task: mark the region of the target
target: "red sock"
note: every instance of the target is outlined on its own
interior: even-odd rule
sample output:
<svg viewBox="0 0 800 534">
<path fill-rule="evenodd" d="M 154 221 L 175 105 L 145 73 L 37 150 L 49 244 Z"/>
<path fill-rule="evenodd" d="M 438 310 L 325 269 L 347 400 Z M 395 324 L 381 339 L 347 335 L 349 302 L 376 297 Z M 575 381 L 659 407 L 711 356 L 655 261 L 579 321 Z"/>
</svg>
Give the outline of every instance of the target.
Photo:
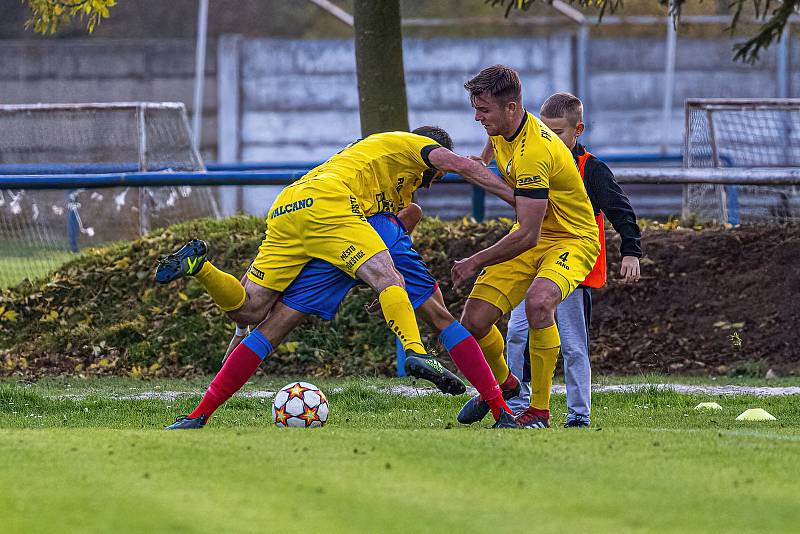
<svg viewBox="0 0 800 534">
<path fill-rule="evenodd" d="M 470 335 L 451 347 L 449 352 L 453 360 L 459 369 L 469 381 L 478 391 L 481 396 L 489 405 L 495 420 L 499 419 L 502 410 L 512 413 L 502 397 L 502 392 L 475 338 Z"/>
<path fill-rule="evenodd" d="M 540 417 L 547 418 L 549 421 L 550 416 L 550 412 L 548 408 L 548 410 L 539 409 L 532 406 L 530 406 L 526 411 L 526 412 Z"/>
<path fill-rule="evenodd" d="M 511 409 L 510 409 L 501 393 L 498 396 L 492 399 L 485 399 L 490 408 L 493 416 L 496 421 L 499 420 L 502 411 L 509 413 L 511 413 Z"/>
<path fill-rule="evenodd" d="M 509 373 L 509 375 L 505 381 L 499 386 L 504 391 L 512 390 L 518 386 L 519 382 L 518 378 L 513 375 L 513 373 Z"/>
<path fill-rule="evenodd" d="M 249 378 L 254 374 L 262 360 L 259 356 L 244 343 L 241 343 L 230 355 L 221 369 L 213 379 L 200 403 L 188 417 L 193 418 L 198 417 L 203 414 L 208 418 L 227 400 L 246 383 Z"/>
</svg>

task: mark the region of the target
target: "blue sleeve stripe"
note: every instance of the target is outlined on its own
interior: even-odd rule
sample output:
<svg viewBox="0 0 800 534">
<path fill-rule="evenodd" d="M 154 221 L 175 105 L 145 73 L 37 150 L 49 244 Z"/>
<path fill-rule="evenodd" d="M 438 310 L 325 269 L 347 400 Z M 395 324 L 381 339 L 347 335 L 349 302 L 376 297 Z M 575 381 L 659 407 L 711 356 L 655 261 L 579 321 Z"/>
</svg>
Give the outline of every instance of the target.
<svg viewBox="0 0 800 534">
<path fill-rule="evenodd" d="M 267 338 L 262 333 L 257 330 L 254 330 L 241 342 L 260 357 L 262 361 L 273 351 L 273 347 Z"/>
<path fill-rule="evenodd" d="M 442 331 L 439 338 L 441 342 L 448 351 L 465 339 L 472 335 L 467 330 L 457 319 Z"/>
</svg>

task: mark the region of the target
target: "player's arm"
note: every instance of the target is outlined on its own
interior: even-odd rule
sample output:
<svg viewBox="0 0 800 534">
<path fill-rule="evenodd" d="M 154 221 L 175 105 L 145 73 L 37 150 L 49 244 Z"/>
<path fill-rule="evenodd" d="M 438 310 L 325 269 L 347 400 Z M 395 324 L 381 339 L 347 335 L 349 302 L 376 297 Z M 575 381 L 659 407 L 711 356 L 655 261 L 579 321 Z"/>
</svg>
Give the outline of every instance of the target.
<svg viewBox="0 0 800 534">
<path fill-rule="evenodd" d="M 428 160 L 432 166 L 438 170 L 448 172 L 454 172 L 462 176 L 469 183 L 476 185 L 497 196 L 511 205 L 515 206 L 514 191 L 502 179 L 491 171 L 483 164 L 466 157 L 462 157 L 443 147 L 439 147 L 428 153 Z"/>
<path fill-rule="evenodd" d="M 547 198 L 533 198 L 517 195 L 516 200 L 516 209 L 519 226 L 496 243 L 468 258 L 455 262 L 451 272 L 453 286 L 457 287 L 485 267 L 506 261 L 513 258 L 537 245 L 543 220 L 547 210 L 548 202 Z"/>
<path fill-rule="evenodd" d="M 612 172 L 602 161 L 592 158 L 587 162 L 586 173 L 586 179 L 587 191 L 594 206 L 605 214 L 615 230 L 621 237 L 620 251 L 622 258 L 620 269 L 620 274 L 626 283 L 638 282 L 640 278 L 640 268 L 639 259 L 642 255 L 640 243 L 641 234 L 634 211 L 627 196 L 616 180 Z"/>
</svg>

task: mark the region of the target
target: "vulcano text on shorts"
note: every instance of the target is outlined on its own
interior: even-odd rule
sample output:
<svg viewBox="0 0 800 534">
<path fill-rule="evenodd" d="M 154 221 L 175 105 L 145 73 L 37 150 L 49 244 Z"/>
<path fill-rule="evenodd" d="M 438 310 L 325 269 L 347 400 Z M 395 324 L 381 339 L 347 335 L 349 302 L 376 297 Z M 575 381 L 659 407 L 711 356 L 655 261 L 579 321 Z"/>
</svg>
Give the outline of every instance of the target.
<svg viewBox="0 0 800 534">
<path fill-rule="evenodd" d="M 282 205 L 272 211 L 270 218 L 275 218 L 279 216 L 306 208 L 312 206 L 314 202 L 314 198 L 307 198 L 302 200 L 296 201 Z"/>
</svg>

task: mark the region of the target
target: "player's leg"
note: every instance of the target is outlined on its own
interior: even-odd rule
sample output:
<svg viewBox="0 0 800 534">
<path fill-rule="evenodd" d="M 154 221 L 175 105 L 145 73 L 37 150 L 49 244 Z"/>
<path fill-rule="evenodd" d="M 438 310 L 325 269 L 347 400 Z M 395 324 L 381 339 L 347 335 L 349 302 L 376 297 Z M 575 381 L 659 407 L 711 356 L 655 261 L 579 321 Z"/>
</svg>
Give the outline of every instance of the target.
<svg viewBox="0 0 800 534">
<path fill-rule="evenodd" d="M 459 369 L 469 381 L 478 391 L 480 398 L 484 401 L 499 427 L 516 427 L 511 410 L 504 400 L 502 391 L 484 357 L 476 340 L 452 315 L 445 306 L 441 292 L 437 286 L 434 293 L 417 309 L 423 317 L 439 335 L 439 339 Z"/>
<path fill-rule="evenodd" d="M 496 378 L 501 385 L 511 376 L 504 354 L 505 342 L 495 323 L 505 314 L 512 310 L 523 298 L 533 278 L 535 267 L 532 263 L 533 256 L 529 250 L 506 262 L 486 267 L 478 277 L 462 312 L 461 322 L 477 339 Z"/>
<path fill-rule="evenodd" d="M 403 278 L 397 270 L 388 251 L 384 250 L 374 254 L 360 266 L 355 275 L 377 292 L 384 316 L 390 328 L 402 342 L 404 349 L 413 351 L 419 354 L 427 354 L 421 339 L 413 308 L 406 291 Z"/>
<path fill-rule="evenodd" d="M 507 362 L 511 373 L 520 379 L 520 391 L 518 395 L 508 400 L 508 404 L 515 413 L 526 410 L 530 404 L 530 373 L 528 343 L 528 334 L 529 328 L 525 308 L 524 300 L 512 310 L 508 323 L 506 339 Z"/>
<path fill-rule="evenodd" d="M 530 262 L 530 254 L 526 252 L 511 260 L 486 268 L 478 277 L 463 310 L 461 322 L 475 337 L 506 399 L 518 396 L 520 389 L 519 379 L 509 370 L 504 354 L 505 342 L 495 323 L 521 301 L 531 281 L 530 274 L 533 268 Z M 466 424 L 480 420 L 485 416 L 487 409 L 480 396 L 476 396 L 464 405 L 458 416 L 459 421 Z"/>
<path fill-rule="evenodd" d="M 234 349 L 210 384 L 200 403 L 188 416 L 179 419 L 166 429 L 191 429 L 202 428 L 214 412 L 249 380 L 260 364 L 283 340 L 289 333 L 305 319 L 306 314 L 293 309 L 278 301 L 272 309 L 267 318 Z"/>
<path fill-rule="evenodd" d="M 555 322 L 555 313 L 558 306 L 578 285 L 591 270 L 596 259 L 599 247 L 596 241 L 575 239 L 540 243 L 534 251 L 536 266 L 536 277 L 527 292 L 525 299 L 526 313 L 530 327 L 529 334 L 529 347 L 531 371 L 531 406 L 517 418 L 521 426 L 529 428 L 541 428 L 549 426 L 549 410 L 553 376 L 561 345 L 559 330 Z"/>
<path fill-rule="evenodd" d="M 405 287 L 404 279 L 397 270 L 387 249 L 375 254 L 361 265 L 356 272 L 356 276 L 376 291 L 384 317 L 390 329 L 400 340 L 406 353 L 406 370 L 413 376 L 433 382 L 442 392 L 454 395 L 464 393 L 466 387 L 461 380 L 428 354 L 422 343 L 413 306 Z"/>
<path fill-rule="evenodd" d="M 558 328 L 555 322 L 555 311 L 562 298 L 561 288 L 548 278 L 536 278 L 531 285 L 525 300 L 525 307 L 529 325 L 529 346 L 531 373 L 531 396 L 530 407 L 519 416 L 520 424 L 530 428 L 541 428 L 549 426 L 549 407 L 553 376 L 560 348 L 560 341 Z"/>
<path fill-rule="evenodd" d="M 591 371 L 589 357 L 588 325 L 591 303 L 590 287 L 580 286 L 557 307 L 557 320 L 561 343 L 561 353 L 563 358 L 566 387 L 566 397 L 568 412 L 565 427 L 585 427 L 590 425 L 591 391 Z"/>
<path fill-rule="evenodd" d="M 403 227 L 408 228 L 407 223 L 416 224 L 421 213 L 420 208 L 413 209 L 413 204 L 399 215 L 406 215 L 405 219 L 391 214 L 382 214 L 370 217 L 368 221 L 381 237 L 388 248 L 395 267 L 402 277 L 412 306 L 420 315 L 440 336 L 440 340 L 450 354 L 459 369 L 478 390 L 482 397 L 489 399 L 489 404 L 498 426 L 503 428 L 516 425 L 502 397 L 499 387 L 474 338 L 452 315 L 446 308 L 440 289 L 421 257 L 414 248 L 410 237 Z"/>
<path fill-rule="evenodd" d="M 155 275 L 156 282 L 164 284 L 186 276 L 192 276 L 204 287 L 218 306 L 225 312 L 238 309 L 246 303 L 246 291 L 238 279 L 214 266 L 208 258 L 208 247 L 206 242 L 198 239 L 192 239 L 178 250 L 158 260 Z"/>
</svg>

